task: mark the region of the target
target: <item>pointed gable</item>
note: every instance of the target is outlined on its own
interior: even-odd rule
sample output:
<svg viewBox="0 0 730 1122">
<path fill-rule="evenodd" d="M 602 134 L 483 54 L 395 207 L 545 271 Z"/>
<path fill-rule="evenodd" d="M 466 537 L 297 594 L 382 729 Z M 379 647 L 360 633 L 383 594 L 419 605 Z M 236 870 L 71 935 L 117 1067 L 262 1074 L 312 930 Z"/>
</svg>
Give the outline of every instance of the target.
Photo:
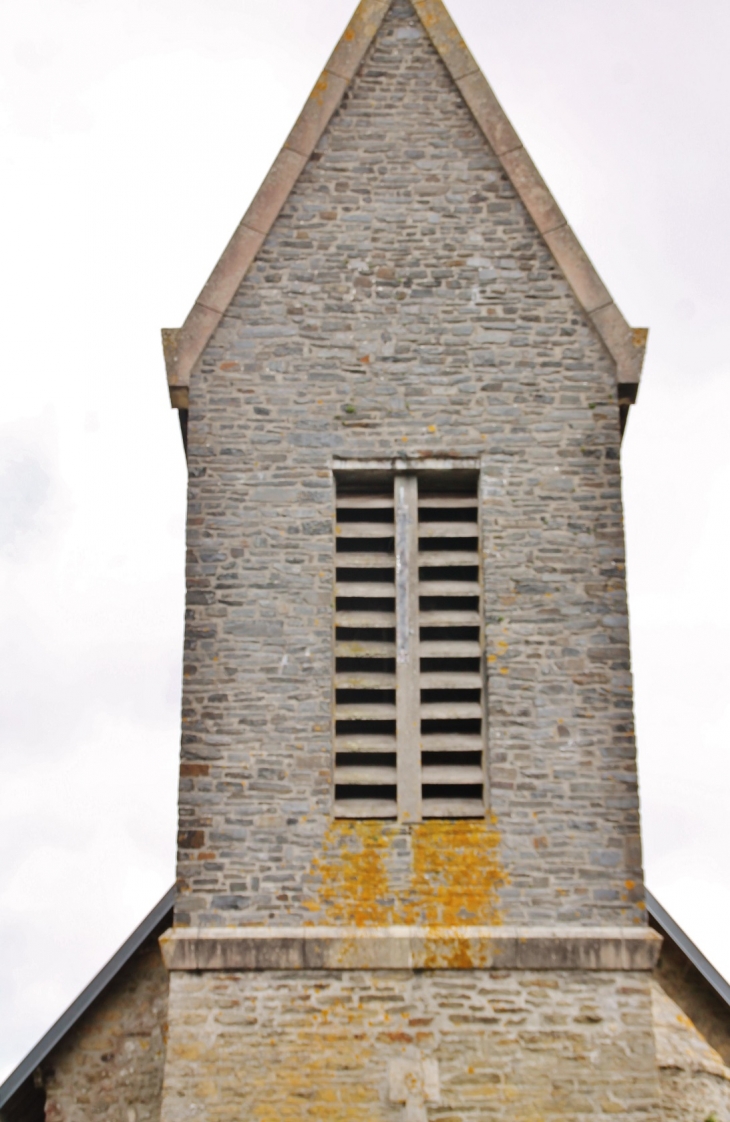
<svg viewBox="0 0 730 1122">
<path fill-rule="evenodd" d="M 269 173 L 180 329 L 163 329 L 163 340 L 172 405 L 187 410 L 190 375 L 219 323 L 360 68 L 389 11 L 405 4 L 415 12 L 470 112 L 554 258 L 580 306 L 593 325 L 614 362 L 623 423 L 630 403 L 635 401 L 648 331 L 629 327 L 565 219 L 440 0 L 408 0 L 362 0 Z"/>
</svg>

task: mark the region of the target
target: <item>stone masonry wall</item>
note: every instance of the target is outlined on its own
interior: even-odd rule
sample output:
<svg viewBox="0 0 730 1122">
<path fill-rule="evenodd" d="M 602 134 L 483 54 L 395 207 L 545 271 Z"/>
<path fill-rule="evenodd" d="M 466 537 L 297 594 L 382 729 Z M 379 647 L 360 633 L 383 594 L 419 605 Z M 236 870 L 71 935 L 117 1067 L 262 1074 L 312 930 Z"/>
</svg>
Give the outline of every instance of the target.
<svg viewBox="0 0 730 1122">
<path fill-rule="evenodd" d="M 95 1118 L 107 1122 L 157 1122 L 160 1116 L 162 1084 L 167 1029 L 168 979 L 157 943 L 139 951 L 72 1030 L 44 1064 L 47 1122 L 90 1122 Z"/>
<path fill-rule="evenodd" d="M 654 1027 L 662 1109 L 662 1119 L 666 1122 L 730 1122 L 730 1070 L 724 1063 L 720 1054 L 712 1048 L 683 1010 L 664 990 L 659 982 L 653 979 L 651 987 Z"/>
<path fill-rule="evenodd" d="M 407 896 L 412 921 L 435 922 L 445 913 L 467 922 L 642 922 L 641 865 L 619 467 L 619 425 L 614 367 L 406 0 L 395 0 L 368 56 L 192 375 L 189 426 L 188 588 L 180 809 L 178 924 L 386 922 Z M 449 870 L 419 874 L 443 847 L 442 822 L 411 829 L 332 822 L 333 457 L 480 457 L 485 609 L 487 614 L 490 818 L 468 830 Z M 482 879 L 465 900 L 449 895 L 476 852 L 484 856 Z M 365 899 L 351 872 L 353 856 L 366 865 L 376 851 L 378 891 Z"/>
<path fill-rule="evenodd" d="M 224 1122 L 245 1117 L 250 1122 L 300 1122 L 327 1118 L 331 1122 L 393 1122 L 415 1118 L 459 1122 L 532 1122 L 548 1118 L 574 1122 L 619 1116 L 633 1122 L 659 1118 L 648 978 L 641 975 L 528 972 L 449 971 L 429 973 L 356 971 L 340 973 L 173 974 L 171 980 L 171 1023 L 162 1122 Z M 411 1101 L 404 1101 L 402 1075 L 411 1082 Z"/>
<path fill-rule="evenodd" d="M 661 1122 L 730 1122 L 730 1082 L 705 1072 L 689 1071 L 673 1068 L 662 1068 L 660 1072 Z"/>
</svg>

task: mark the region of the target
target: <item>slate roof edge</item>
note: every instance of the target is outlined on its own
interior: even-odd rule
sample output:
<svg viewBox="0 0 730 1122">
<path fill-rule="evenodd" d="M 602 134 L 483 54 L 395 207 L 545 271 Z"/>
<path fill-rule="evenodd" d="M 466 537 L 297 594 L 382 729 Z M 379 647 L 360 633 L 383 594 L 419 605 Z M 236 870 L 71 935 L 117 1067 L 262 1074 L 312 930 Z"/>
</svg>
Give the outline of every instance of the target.
<svg viewBox="0 0 730 1122">
<path fill-rule="evenodd" d="M 158 903 L 113 956 L 69 1007 L 53 1025 L 18 1066 L 0 1086 L 0 1111 L 27 1080 L 32 1077 L 37 1068 L 82 1016 L 161 923 L 173 908 L 177 888 L 173 886 Z"/>
<path fill-rule="evenodd" d="M 649 890 L 645 888 L 645 899 L 648 913 L 661 928 L 661 932 L 668 935 L 730 1009 L 730 985 L 702 953 L 699 949 L 673 919 Z"/>
<path fill-rule="evenodd" d="M 161 330 L 172 407 L 186 411 L 191 372 L 229 305 L 357 71 L 393 0 L 361 0 L 280 152 L 181 328 Z M 649 330 L 628 325 L 540 175 L 441 0 L 411 0 L 426 31 L 518 194 L 547 244 L 576 297 L 616 364 L 618 396 L 624 410 L 635 401 Z"/>
</svg>

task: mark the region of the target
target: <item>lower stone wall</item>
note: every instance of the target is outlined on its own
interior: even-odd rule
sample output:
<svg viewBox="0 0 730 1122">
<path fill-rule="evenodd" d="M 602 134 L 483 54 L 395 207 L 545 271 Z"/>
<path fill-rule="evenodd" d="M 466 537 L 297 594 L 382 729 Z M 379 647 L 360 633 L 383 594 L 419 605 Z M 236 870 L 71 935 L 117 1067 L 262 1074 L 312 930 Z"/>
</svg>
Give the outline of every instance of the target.
<svg viewBox="0 0 730 1122">
<path fill-rule="evenodd" d="M 654 1027 L 664 1121 L 670 1122 L 730 1122 L 730 1070 L 725 1064 L 721 1055 L 709 1044 L 683 1010 L 672 999 L 657 981 L 651 982 Z"/>
<path fill-rule="evenodd" d="M 660 1084 L 663 1122 L 730 1122 L 730 1083 L 720 1077 L 704 1072 L 690 1071 L 675 1069 L 660 1069 Z"/>
<path fill-rule="evenodd" d="M 46 1091 L 46 1122 L 89 1122 L 93 1119 L 102 1119 L 106 1122 L 155 1122 L 159 1121 L 167 1028 L 168 978 L 157 943 L 153 942 L 139 950 L 44 1063 L 43 1072 Z"/>
<path fill-rule="evenodd" d="M 577 1122 L 618 1116 L 638 1122 L 660 1117 L 649 975 L 641 973 L 460 970 L 297 972 L 172 973 L 170 981 L 170 1032 L 162 1111 L 163 1122 L 228 1122 L 244 1118 L 249 1122 L 384 1122 L 388 1120 L 459 1122 L 535 1122 L 548 1118 Z"/>
</svg>

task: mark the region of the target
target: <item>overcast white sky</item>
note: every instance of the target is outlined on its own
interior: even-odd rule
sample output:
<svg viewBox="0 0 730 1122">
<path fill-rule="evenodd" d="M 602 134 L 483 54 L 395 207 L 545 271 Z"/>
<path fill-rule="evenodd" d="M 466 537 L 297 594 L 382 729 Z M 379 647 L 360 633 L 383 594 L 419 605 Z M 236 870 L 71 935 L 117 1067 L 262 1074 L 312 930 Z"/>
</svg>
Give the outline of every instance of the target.
<svg viewBox="0 0 730 1122">
<path fill-rule="evenodd" d="M 0 136 L 2 172 L 0 299 L 3 314 L 2 409 L 0 416 L 0 839 L 0 1081 L 15 1065 L 173 882 L 183 595 L 185 467 L 176 415 L 169 410 L 158 329 L 180 324 L 277 151 L 353 8 L 356 0 L 4 0 L 0 6 Z M 652 328 L 639 405 L 632 411 L 623 452 L 633 650 L 648 885 L 717 966 L 730 977 L 730 580 L 730 362 L 727 345 L 730 241 L 728 89 L 730 5 L 721 0 L 451 0 L 450 9 L 527 146 L 630 323 Z"/>
</svg>

